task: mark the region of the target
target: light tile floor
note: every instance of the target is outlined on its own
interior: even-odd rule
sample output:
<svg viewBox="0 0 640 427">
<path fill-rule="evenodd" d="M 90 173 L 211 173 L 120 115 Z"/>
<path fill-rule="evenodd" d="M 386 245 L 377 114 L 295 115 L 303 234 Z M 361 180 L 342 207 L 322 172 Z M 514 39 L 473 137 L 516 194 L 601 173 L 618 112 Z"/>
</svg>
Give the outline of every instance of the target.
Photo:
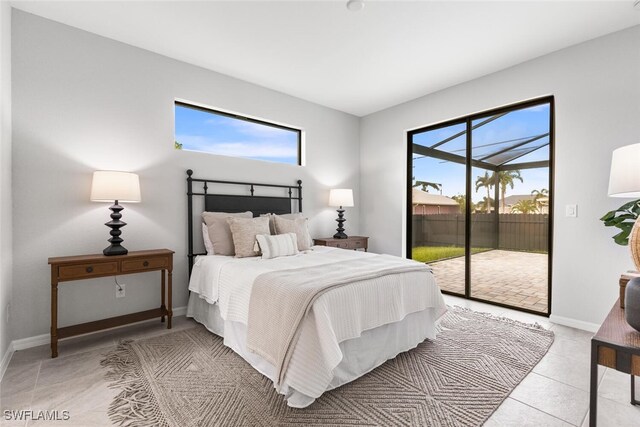
<svg viewBox="0 0 640 427">
<path fill-rule="evenodd" d="M 59 358 L 50 359 L 49 346 L 45 345 L 15 353 L 0 385 L 1 426 L 111 426 L 106 410 L 117 391 L 109 388 L 104 380 L 104 372 L 99 363 L 103 355 L 114 348 L 120 339 L 138 339 L 168 333 L 160 323 L 147 322 L 114 330 L 63 341 L 59 344 Z M 445 295 L 447 303 L 527 322 L 537 322 L 555 332 L 555 341 L 547 354 L 488 420 L 485 426 L 578 426 L 588 426 L 590 333 L 550 323 L 546 318 Z M 629 404 L 629 377 L 614 370 L 600 367 L 598 426 L 626 427 L 640 426 L 640 408 Z M 71 420 L 52 422 L 28 422 L 6 421 L 3 411 L 20 409 L 70 411 Z M 173 331 L 191 327 L 195 322 L 183 317 L 175 317 Z"/>
<path fill-rule="evenodd" d="M 471 293 L 473 297 L 527 309 L 543 313 L 547 312 L 548 278 L 548 256 L 544 254 L 502 250 L 493 250 L 471 255 Z M 464 294 L 465 276 L 465 260 L 463 256 L 451 259 L 435 262 L 429 264 L 433 269 L 437 282 L 443 290 Z"/>
</svg>

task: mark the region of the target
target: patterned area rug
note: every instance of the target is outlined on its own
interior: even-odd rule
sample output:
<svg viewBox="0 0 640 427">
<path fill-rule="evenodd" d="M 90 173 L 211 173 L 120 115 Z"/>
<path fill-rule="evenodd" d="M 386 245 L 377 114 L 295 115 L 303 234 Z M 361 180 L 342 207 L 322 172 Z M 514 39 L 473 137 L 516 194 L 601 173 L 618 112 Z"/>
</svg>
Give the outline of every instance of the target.
<svg viewBox="0 0 640 427">
<path fill-rule="evenodd" d="M 309 426 L 318 425 L 363 426 L 480 426 L 545 354 L 553 341 L 553 333 L 538 326 L 502 319 L 456 307 L 450 310 L 440 321 L 440 332 L 435 341 L 425 341 L 416 348 L 400 355 L 353 382 L 326 393 L 305 409 L 294 409 L 287 407 L 283 397 L 275 392 L 272 382 L 256 371 L 239 356 L 223 345 L 222 340 L 201 326 L 135 342 L 124 342 L 101 362 L 109 371 L 106 378 L 121 391 L 110 406 L 109 416 L 115 424 L 127 426 Z"/>
</svg>

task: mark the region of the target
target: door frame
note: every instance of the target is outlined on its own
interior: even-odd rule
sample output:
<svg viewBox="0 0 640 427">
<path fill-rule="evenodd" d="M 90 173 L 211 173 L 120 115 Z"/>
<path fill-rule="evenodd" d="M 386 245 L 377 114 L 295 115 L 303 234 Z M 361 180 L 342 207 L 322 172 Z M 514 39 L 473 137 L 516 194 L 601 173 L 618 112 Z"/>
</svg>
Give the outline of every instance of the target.
<svg viewBox="0 0 640 427">
<path fill-rule="evenodd" d="M 465 295 L 443 290 L 443 293 L 485 303 L 538 315 L 549 317 L 551 313 L 552 295 L 553 246 L 555 183 L 555 99 L 554 95 L 549 95 L 515 103 L 430 125 L 407 131 L 407 147 L 406 208 L 406 255 L 407 259 L 412 259 L 413 237 L 413 206 L 412 199 L 413 155 L 414 151 L 412 140 L 414 135 L 426 131 L 466 123 L 466 177 L 465 186 L 466 190 L 465 217 Z M 472 121 L 491 115 L 495 115 L 535 106 L 549 103 L 550 116 L 549 129 L 549 202 L 547 294 L 547 309 L 546 313 L 474 297 L 471 294 L 471 174 L 473 165 L 468 156 L 472 151 Z"/>
</svg>

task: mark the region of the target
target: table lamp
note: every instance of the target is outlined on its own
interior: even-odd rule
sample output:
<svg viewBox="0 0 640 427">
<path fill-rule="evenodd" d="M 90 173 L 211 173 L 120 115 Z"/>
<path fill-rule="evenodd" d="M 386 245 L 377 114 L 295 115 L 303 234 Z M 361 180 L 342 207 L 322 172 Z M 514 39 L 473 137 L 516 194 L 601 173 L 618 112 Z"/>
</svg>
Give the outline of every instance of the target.
<svg viewBox="0 0 640 427">
<path fill-rule="evenodd" d="M 608 193 L 610 197 L 631 198 L 640 198 L 640 144 L 633 144 L 616 149 L 613 153 L 611 167 Z M 629 236 L 629 245 L 632 257 L 637 270 L 640 271 L 640 221 L 636 220 L 635 224 Z"/>
<path fill-rule="evenodd" d="M 93 177 L 90 200 L 97 202 L 113 202 L 113 205 L 109 208 L 112 212 L 110 216 L 112 220 L 104 224 L 111 229 L 110 233 L 109 246 L 103 250 L 103 254 L 107 256 L 120 255 L 128 254 L 128 250 L 120 244 L 124 241 L 120 236 L 122 232 L 120 229 L 127 224 L 119 219 L 123 216 L 120 212 L 124 209 L 118 202 L 126 202 L 133 203 L 141 201 L 139 178 L 137 174 L 127 172 L 113 171 L 95 171 Z"/>
<path fill-rule="evenodd" d="M 336 220 L 338 223 L 337 233 L 332 237 L 339 239 L 344 239 L 348 237 L 344 232 L 343 224 L 346 220 L 344 217 L 344 211 L 343 207 L 352 207 L 354 206 L 352 189 L 331 189 L 329 197 L 329 206 L 333 207 L 337 207 L 338 217 Z"/>
<path fill-rule="evenodd" d="M 631 198 L 640 198 L 640 144 L 633 144 L 616 149 L 613 153 L 611 167 L 608 193 L 610 197 Z M 640 281 L 633 280 L 626 284 L 625 293 L 625 321 L 630 325 L 640 332 Z M 640 271 L 640 220 L 637 218 L 630 233 L 628 243 L 636 270 Z"/>
</svg>

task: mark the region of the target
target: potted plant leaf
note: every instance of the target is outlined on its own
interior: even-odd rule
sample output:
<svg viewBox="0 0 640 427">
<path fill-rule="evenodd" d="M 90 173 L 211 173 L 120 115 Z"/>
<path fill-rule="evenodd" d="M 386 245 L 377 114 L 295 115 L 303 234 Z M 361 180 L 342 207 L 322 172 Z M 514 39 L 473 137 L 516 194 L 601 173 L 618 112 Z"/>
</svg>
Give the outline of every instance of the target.
<svg viewBox="0 0 640 427">
<path fill-rule="evenodd" d="M 639 215 L 640 217 L 640 199 L 626 203 L 617 209 L 606 213 L 600 220 L 603 221 L 605 226 L 618 228 L 620 232 L 612 237 L 617 244 L 625 246 L 629 244 L 629 236 Z"/>
</svg>

